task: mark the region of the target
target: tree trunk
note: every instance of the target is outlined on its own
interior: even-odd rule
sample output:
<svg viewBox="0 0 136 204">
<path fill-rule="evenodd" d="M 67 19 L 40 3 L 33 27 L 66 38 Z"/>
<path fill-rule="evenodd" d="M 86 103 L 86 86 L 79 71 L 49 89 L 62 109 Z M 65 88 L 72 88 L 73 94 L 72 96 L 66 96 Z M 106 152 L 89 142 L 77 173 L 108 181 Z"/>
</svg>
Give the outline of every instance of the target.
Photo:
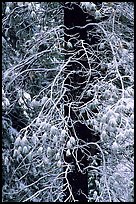
<svg viewBox="0 0 136 204">
<path fill-rule="evenodd" d="M 64 24 L 67 28 L 65 30 L 65 39 L 66 43 L 65 48 L 67 51 L 65 58 L 66 62 L 70 57 L 69 53 L 77 53 L 75 57 L 78 58 L 78 62 L 74 61 L 70 61 L 65 70 L 64 76 L 66 76 L 65 85 L 68 89 L 64 97 L 65 109 L 65 117 L 70 116 L 70 120 L 68 121 L 69 129 L 69 134 L 75 138 L 74 131 L 75 131 L 81 145 L 85 142 L 95 142 L 99 139 L 99 135 L 94 136 L 94 132 L 89 129 L 86 125 L 81 123 L 78 119 L 78 114 L 79 116 L 80 109 L 74 110 L 74 107 L 69 108 L 69 106 L 65 103 L 76 102 L 80 102 L 81 104 L 85 103 L 91 99 L 85 98 L 79 99 L 87 83 L 87 77 L 83 73 L 82 69 L 82 65 L 89 70 L 89 65 L 87 59 L 82 59 L 82 55 L 84 54 L 84 50 L 80 48 L 75 44 L 78 42 L 83 40 L 84 43 L 89 43 L 87 35 L 87 29 L 78 28 L 84 26 L 87 24 L 86 21 L 87 14 L 82 10 L 78 4 L 72 3 L 65 3 L 64 16 Z M 73 165 L 73 170 L 67 174 L 67 179 L 70 185 L 71 191 L 74 197 L 75 201 L 80 202 L 87 202 L 88 200 L 87 195 L 88 197 L 88 172 L 84 168 L 88 166 L 88 159 L 86 155 L 79 148 L 72 154 L 76 155 L 78 161 L 80 161 L 80 165 L 81 171 L 80 171 L 77 163 L 72 155 L 67 157 L 64 151 L 64 157 L 66 162 Z M 71 194 L 68 188 L 63 191 L 65 192 L 64 201 L 69 197 L 67 201 L 72 203 L 73 198 L 68 196 Z M 98 151 L 93 145 L 87 149 L 91 154 L 91 155 L 95 155 Z M 96 39 L 94 39 L 92 43 L 96 43 Z M 64 178 L 64 185 L 67 181 Z M 67 74 L 71 72 L 68 78 Z M 77 38 L 72 37 L 73 35 Z M 98 110 L 93 110 L 96 112 Z M 66 168 L 63 169 L 66 171 Z"/>
</svg>

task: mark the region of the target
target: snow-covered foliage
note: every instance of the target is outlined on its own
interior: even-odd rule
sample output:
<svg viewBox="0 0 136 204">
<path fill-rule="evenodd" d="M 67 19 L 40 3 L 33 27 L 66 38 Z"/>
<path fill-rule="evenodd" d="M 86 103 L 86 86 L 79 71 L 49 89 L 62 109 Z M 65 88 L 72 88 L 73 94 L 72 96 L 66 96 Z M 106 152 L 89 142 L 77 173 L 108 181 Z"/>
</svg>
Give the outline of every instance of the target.
<svg viewBox="0 0 136 204">
<path fill-rule="evenodd" d="M 72 195 L 68 182 L 65 187 L 62 180 L 67 177 L 67 173 L 72 170 L 72 165 L 65 162 L 64 155 L 64 150 L 67 156 L 74 155 L 74 151 L 79 148 L 83 151 L 87 147 L 88 143 L 81 145 L 76 134 L 71 136 L 68 130 L 68 122 L 70 118 L 64 116 L 64 108 L 65 102 L 63 98 L 67 89 L 64 85 L 65 80 L 64 76 L 65 68 L 70 61 L 77 61 L 75 53 L 70 53 L 70 58 L 65 62 L 64 34 L 63 7 L 57 2 L 2 2 L 2 64 L 3 68 L 2 81 L 2 150 L 3 174 L 2 202 L 63 202 L 64 188 L 68 188 Z M 91 42 L 90 36 L 97 36 L 99 43 L 91 46 L 85 44 L 84 41 L 77 41 L 77 45 L 83 50 L 89 65 L 90 70 L 84 66 L 81 71 L 87 78 L 87 83 L 82 94 L 78 96 L 78 100 L 68 103 L 69 107 L 76 107 L 79 112 L 78 119 L 90 129 L 100 133 L 100 139 L 99 144 L 95 144 L 101 152 L 101 165 L 97 166 L 97 158 L 88 153 L 90 164 L 87 168 L 89 174 L 88 179 L 89 192 L 88 201 L 103 202 L 133 202 L 134 192 L 134 166 L 133 168 L 134 158 L 134 59 L 133 53 L 134 51 L 134 7 L 133 2 L 102 2 L 102 7 L 98 9 L 96 4 L 92 2 L 80 2 L 81 9 L 93 17 L 94 15 L 96 30 L 88 30 L 88 38 Z M 90 97 L 89 101 L 80 106 L 80 101 L 84 97 Z M 95 178 L 95 189 L 91 186 Z M 73 48 L 69 41 L 68 48 Z M 62 171 L 64 166 L 67 171 Z M 67 76 L 73 73 L 73 69 Z M 106 16 L 106 20 L 101 20 Z M 97 65 L 93 65 L 97 60 Z M 97 109 L 98 113 L 93 112 Z M 89 79 L 93 76 L 93 80 Z"/>
<path fill-rule="evenodd" d="M 94 118 L 94 120 L 87 120 L 89 126 L 93 126 L 96 130 L 100 132 L 101 142 L 101 148 L 103 155 L 103 166 L 100 170 L 100 180 L 98 180 L 99 194 L 95 196 L 95 202 L 133 202 L 133 190 L 134 168 L 134 96 L 134 61 L 133 57 L 134 27 L 133 29 L 134 21 L 133 4 L 125 3 L 127 2 L 113 3 L 110 4 L 106 2 L 102 4 L 101 13 L 103 14 L 109 11 L 112 13 L 107 20 L 98 24 L 98 36 L 101 32 L 103 35 L 100 40 L 99 49 L 100 49 L 99 54 L 103 54 L 100 65 L 102 70 L 106 69 L 106 76 L 99 80 L 97 78 L 95 82 L 88 87 L 87 93 L 95 92 L 95 100 L 97 99 L 98 103 L 97 108 L 99 109 L 99 113 Z M 111 52 L 108 57 L 104 54 L 106 45 L 109 45 Z M 94 191 L 90 191 L 90 202 L 92 199 Z M 95 102 L 92 101 L 91 104 Z"/>
</svg>

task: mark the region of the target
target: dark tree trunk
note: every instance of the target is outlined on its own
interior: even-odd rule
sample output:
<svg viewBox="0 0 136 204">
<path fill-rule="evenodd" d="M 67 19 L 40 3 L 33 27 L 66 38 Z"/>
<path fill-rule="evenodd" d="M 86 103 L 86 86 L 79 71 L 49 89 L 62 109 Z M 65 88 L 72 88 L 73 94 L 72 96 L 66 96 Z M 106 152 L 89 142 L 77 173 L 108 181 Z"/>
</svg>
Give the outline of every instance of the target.
<svg viewBox="0 0 136 204">
<path fill-rule="evenodd" d="M 70 51 L 74 53 L 79 51 L 76 57 L 79 58 L 84 54 L 84 51 L 80 51 L 81 49 L 75 43 L 80 40 L 84 40 L 84 42 L 89 44 L 86 27 L 83 29 L 78 27 L 87 25 L 86 19 L 87 17 L 87 13 L 83 12 L 79 5 L 74 3 L 65 3 L 64 14 L 64 25 L 69 29 L 65 29 L 65 38 L 66 44 L 65 48 L 67 51 L 65 58 L 66 62 L 69 58 L 70 54 L 69 56 Z M 82 149 L 77 149 L 76 153 L 78 161 L 80 160 L 80 167 L 83 172 L 79 171 L 78 166 L 73 156 L 66 157 L 66 153 L 64 151 L 64 158 L 67 163 L 71 163 L 74 167 L 72 171 L 67 174 L 67 178 L 71 188 L 71 190 L 75 200 L 78 202 L 87 202 L 88 200 L 87 195 L 88 197 L 88 172 L 83 169 L 88 166 L 88 159 L 86 155 L 80 150 Z M 70 71 L 75 71 L 74 73 L 70 74 L 68 78 L 67 77 L 65 81 L 65 85 L 68 89 L 64 97 L 64 103 L 71 102 L 78 102 L 81 95 L 87 83 L 86 77 L 82 71 L 82 65 L 88 69 L 89 69 L 88 60 L 77 59 L 80 64 L 76 62 L 70 62 L 65 69 L 64 74 L 65 78 Z M 65 107 L 65 117 L 70 114 L 69 129 L 70 136 L 74 136 L 74 129 L 79 139 L 84 141 L 85 142 L 95 142 L 99 140 L 99 135 L 95 136 L 93 131 L 92 131 L 83 124 L 78 121 L 79 110 L 75 111 L 73 107 L 69 108 L 66 104 Z M 91 155 L 95 155 L 98 151 L 93 145 L 90 147 L 88 147 L 88 151 L 91 152 Z M 69 189 L 65 189 L 64 192 L 65 192 L 64 201 L 69 197 Z M 83 103 L 91 99 L 82 98 L 79 102 Z M 72 47 L 67 47 L 68 42 L 72 43 Z M 76 38 L 71 38 L 72 34 L 76 36 Z M 70 198 L 66 201 L 70 202 L 73 200 Z M 67 181 L 64 178 L 64 185 Z M 92 18 L 92 23 L 94 20 Z M 95 42 L 96 44 L 96 40 L 94 38 Z M 98 110 L 93 110 L 96 112 Z M 64 172 L 66 169 L 64 167 Z M 80 142 L 82 145 L 82 141 Z M 72 125 L 71 123 L 72 120 Z"/>
</svg>

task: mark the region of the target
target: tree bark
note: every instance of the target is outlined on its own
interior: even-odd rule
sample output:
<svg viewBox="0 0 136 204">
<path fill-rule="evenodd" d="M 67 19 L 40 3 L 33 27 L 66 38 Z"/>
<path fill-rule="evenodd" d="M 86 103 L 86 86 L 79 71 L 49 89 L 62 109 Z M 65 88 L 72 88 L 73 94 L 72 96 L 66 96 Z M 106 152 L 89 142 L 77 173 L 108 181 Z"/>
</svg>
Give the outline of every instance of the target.
<svg viewBox="0 0 136 204">
<path fill-rule="evenodd" d="M 89 43 L 87 35 L 87 30 L 81 26 L 84 26 L 88 23 L 86 21 L 87 15 L 80 7 L 77 3 L 65 3 L 64 14 L 64 25 L 66 26 L 65 33 L 65 39 L 66 43 L 65 48 L 67 51 L 65 58 L 66 62 L 69 58 L 69 51 L 74 53 L 78 51 L 77 59 L 79 63 L 75 62 L 69 62 L 65 70 L 64 77 L 65 76 L 72 71 L 76 71 L 69 75 L 65 81 L 65 85 L 68 89 L 64 97 L 64 103 L 74 102 L 78 101 L 86 85 L 87 81 L 86 77 L 82 71 L 82 65 L 87 69 L 89 69 L 88 61 L 81 58 L 84 53 L 84 51 L 79 48 L 76 44 L 77 40 L 82 40 L 86 43 Z M 67 157 L 65 151 L 64 154 L 65 162 L 70 163 L 74 166 L 73 170 L 67 174 L 67 178 L 71 188 L 71 190 L 75 200 L 78 202 L 87 202 L 88 200 L 87 195 L 88 197 L 88 172 L 84 168 L 88 166 L 88 159 L 86 155 L 80 150 L 82 149 L 77 149 L 76 154 L 78 162 L 80 159 L 80 167 L 82 171 L 80 171 L 74 157 L 72 155 Z M 65 117 L 70 114 L 70 121 L 68 122 L 69 126 L 69 134 L 74 137 L 74 129 L 76 134 L 81 141 L 88 142 L 95 142 L 99 140 L 99 136 L 94 136 L 94 132 L 87 128 L 85 124 L 83 124 L 78 120 L 79 110 L 77 111 L 74 110 L 74 107 L 69 108 L 68 105 L 64 105 L 65 111 Z M 93 145 L 87 150 L 92 154 L 90 155 L 95 155 L 98 151 Z M 65 189 L 64 202 L 68 198 L 70 193 L 69 189 Z M 83 103 L 91 99 L 82 98 L 79 102 Z M 73 45 L 70 47 L 68 47 L 68 42 L 69 42 Z M 70 198 L 66 201 L 70 202 L 73 200 Z M 71 37 L 75 34 L 76 38 Z M 64 179 L 64 184 L 66 183 L 66 179 Z M 64 167 L 64 172 L 66 169 Z M 93 110 L 96 111 L 98 110 Z"/>
</svg>

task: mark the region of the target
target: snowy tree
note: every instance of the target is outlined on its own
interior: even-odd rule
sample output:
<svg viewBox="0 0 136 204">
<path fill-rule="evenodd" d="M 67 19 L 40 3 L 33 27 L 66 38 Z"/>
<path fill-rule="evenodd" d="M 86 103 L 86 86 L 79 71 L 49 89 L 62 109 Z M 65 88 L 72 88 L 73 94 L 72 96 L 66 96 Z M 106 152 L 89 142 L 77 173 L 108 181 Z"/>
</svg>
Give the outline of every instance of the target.
<svg viewBox="0 0 136 204">
<path fill-rule="evenodd" d="M 134 9 L 133 2 L 60 2 L 2 2 L 2 172 L 2 202 L 61 202 L 65 201 L 74 202 L 77 200 L 71 186 L 69 179 L 69 175 L 75 171 L 75 163 L 77 170 L 77 177 L 87 172 L 88 186 L 88 192 L 84 196 L 88 202 L 133 202 L 134 196 L 134 124 Z M 76 6 L 75 13 L 73 17 L 73 22 L 82 16 L 76 15 L 79 9 L 84 17 L 84 21 L 82 25 L 73 24 L 73 29 L 67 20 L 67 27 L 65 16 L 66 8 L 73 10 Z M 84 130 L 77 125 L 81 124 L 95 135 L 99 135 L 99 140 L 90 141 L 84 134 Z M 82 152 L 83 158 L 78 158 L 78 151 Z M 70 69 L 71 63 L 75 65 L 74 69 Z M 96 151 L 93 155 L 91 151 L 92 148 Z M 84 158 L 86 158 L 87 163 L 82 163 Z M 80 189 L 79 195 L 84 195 Z M 86 40 L 83 39 L 85 33 Z M 80 133 L 83 138 L 79 137 Z"/>
</svg>

